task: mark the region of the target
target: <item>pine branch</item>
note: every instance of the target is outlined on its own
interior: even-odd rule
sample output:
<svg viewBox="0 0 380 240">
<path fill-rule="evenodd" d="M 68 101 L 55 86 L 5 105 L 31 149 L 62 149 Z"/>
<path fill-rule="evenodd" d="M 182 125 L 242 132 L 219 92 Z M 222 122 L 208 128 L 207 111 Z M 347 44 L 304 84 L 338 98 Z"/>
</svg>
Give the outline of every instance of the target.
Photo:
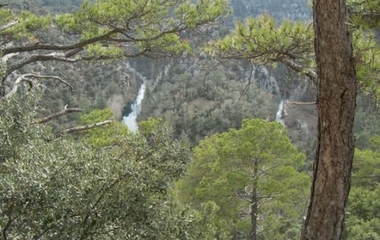
<svg viewBox="0 0 380 240">
<path fill-rule="evenodd" d="M 3 83 L 7 77 L 13 72 L 20 69 L 25 66 L 34 62 L 56 61 L 61 62 L 74 63 L 82 61 L 103 60 L 114 59 L 114 56 L 110 56 L 104 55 L 94 57 L 90 56 L 74 56 L 83 50 L 75 49 L 65 53 L 57 52 L 46 54 L 34 54 L 13 64 L 9 66 L 7 71 L 2 79 Z M 144 55 L 150 50 L 146 48 L 134 53 L 125 53 L 122 57 L 129 58 L 135 58 Z"/>
<path fill-rule="evenodd" d="M 298 73 L 300 73 L 306 76 L 316 85 L 317 85 L 317 75 L 315 71 L 311 69 L 307 68 L 306 68 L 300 64 L 299 64 L 294 61 L 287 58 L 282 58 L 278 59 L 273 59 L 275 62 L 276 60 L 281 62 L 293 70 Z"/>
<path fill-rule="evenodd" d="M 3 55 L 6 55 L 12 53 L 30 52 L 38 50 L 62 51 L 67 51 L 77 49 L 82 49 L 86 46 L 91 44 L 105 40 L 109 38 L 114 34 L 115 34 L 119 31 L 115 29 L 113 30 L 108 32 L 100 36 L 95 37 L 75 43 L 74 44 L 66 45 L 50 44 L 36 43 L 31 45 L 23 46 L 10 47 L 3 50 L 2 51 Z"/>
</svg>

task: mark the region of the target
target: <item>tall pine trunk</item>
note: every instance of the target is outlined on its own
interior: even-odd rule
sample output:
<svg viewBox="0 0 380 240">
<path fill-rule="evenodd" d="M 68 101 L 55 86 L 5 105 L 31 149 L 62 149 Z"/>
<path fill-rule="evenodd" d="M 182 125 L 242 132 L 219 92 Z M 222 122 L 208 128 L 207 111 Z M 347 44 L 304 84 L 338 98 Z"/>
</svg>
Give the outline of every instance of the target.
<svg viewBox="0 0 380 240">
<path fill-rule="evenodd" d="M 251 207 L 251 225 L 250 240 L 256 240 L 257 238 L 257 226 L 258 206 L 258 198 L 257 194 L 258 184 L 258 160 L 255 159 L 254 161 L 253 184 L 252 188 L 251 203 L 250 201 Z"/>
<path fill-rule="evenodd" d="M 301 236 L 301 240 L 337 240 L 341 238 L 346 206 L 350 187 L 350 175 L 354 152 L 353 126 L 354 122 L 356 90 L 356 72 L 350 33 L 347 26 L 348 18 L 348 13 L 345 0 L 313 0 L 315 43 L 315 48 L 318 78 L 319 82 L 318 87 L 317 107 L 319 119 L 318 123 L 319 133 L 319 142 L 316 155 L 310 202 L 306 219 Z"/>
</svg>

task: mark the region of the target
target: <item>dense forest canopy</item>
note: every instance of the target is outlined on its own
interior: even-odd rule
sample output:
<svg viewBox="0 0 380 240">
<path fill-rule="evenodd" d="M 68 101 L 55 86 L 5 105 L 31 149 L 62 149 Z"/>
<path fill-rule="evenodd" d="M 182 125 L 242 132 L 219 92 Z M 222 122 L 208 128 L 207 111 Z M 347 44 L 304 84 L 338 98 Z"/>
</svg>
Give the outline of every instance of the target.
<svg viewBox="0 0 380 240">
<path fill-rule="evenodd" d="M 319 145 L 317 103 L 319 74 L 315 48 L 311 6 L 307 0 L 230 1 L 140 0 L 59 1 L 55 0 L 17 0 L 0 4 L 0 54 L 2 58 L 0 80 L 0 229 L 2 239 L 271 239 L 300 239 L 309 200 L 316 149 Z M 361 1 L 351 0 L 349 4 L 352 15 L 348 24 L 352 39 L 358 87 L 354 130 L 356 146 L 352 170 L 352 182 L 342 239 L 380 239 L 378 210 L 379 188 L 379 112 L 377 99 L 379 95 L 379 48 L 378 44 L 379 2 L 375 0 Z M 121 121 L 123 109 L 134 101 L 143 81 L 146 89 L 138 119 L 140 131 L 133 133 Z"/>
</svg>

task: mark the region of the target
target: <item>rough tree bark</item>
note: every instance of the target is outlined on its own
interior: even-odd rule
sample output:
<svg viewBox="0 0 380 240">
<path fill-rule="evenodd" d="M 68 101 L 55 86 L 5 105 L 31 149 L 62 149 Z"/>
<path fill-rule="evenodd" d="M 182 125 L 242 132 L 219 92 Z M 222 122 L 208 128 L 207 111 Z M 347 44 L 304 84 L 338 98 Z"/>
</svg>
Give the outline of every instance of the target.
<svg viewBox="0 0 380 240">
<path fill-rule="evenodd" d="M 315 43 L 318 83 L 318 91 L 317 104 L 319 119 L 319 142 L 317 150 L 311 196 L 308 212 L 301 236 L 301 240 L 337 240 L 341 238 L 347 200 L 350 187 L 350 174 L 354 151 L 353 125 L 354 121 L 356 90 L 357 86 L 355 66 L 350 33 L 347 25 L 348 13 L 345 0 L 313 0 Z"/>
<path fill-rule="evenodd" d="M 252 240 L 256 240 L 257 238 L 257 226 L 258 206 L 258 161 L 256 158 L 254 161 L 253 180 L 252 192 L 251 199 L 251 226 L 250 239 Z"/>
</svg>

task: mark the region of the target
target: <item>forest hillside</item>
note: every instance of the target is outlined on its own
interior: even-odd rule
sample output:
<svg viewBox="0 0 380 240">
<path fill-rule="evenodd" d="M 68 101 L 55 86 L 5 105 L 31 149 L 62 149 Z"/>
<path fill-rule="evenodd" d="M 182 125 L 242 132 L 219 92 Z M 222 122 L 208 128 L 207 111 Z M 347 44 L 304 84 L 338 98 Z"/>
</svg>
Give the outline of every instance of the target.
<svg viewBox="0 0 380 240">
<path fill-rule="evenodd" d="M 0 0 L 0 208 L 0 239 L 226 239 L 282 240 L 300 239 L 310 201 L 316 153 L 320 143 L 317 104 L 319 80 L 315 51 L 312 10 L 308 0 L 197 0 L 193 1 L 181 0 L 67 0 Z M 342 239 L 380 239 L 379 221 L 380 190 L 379 186 L 380 142 L 378 98 L 379 88 L 380 51 L 378 37 L 380 4 L 376 1 L 364 2 L 353 0 L 348 3 L 352 13 L 350 21 L 358 89 L 356 99 L 354 134 L 356 142 L 351 184 Z"/>
</svg>

